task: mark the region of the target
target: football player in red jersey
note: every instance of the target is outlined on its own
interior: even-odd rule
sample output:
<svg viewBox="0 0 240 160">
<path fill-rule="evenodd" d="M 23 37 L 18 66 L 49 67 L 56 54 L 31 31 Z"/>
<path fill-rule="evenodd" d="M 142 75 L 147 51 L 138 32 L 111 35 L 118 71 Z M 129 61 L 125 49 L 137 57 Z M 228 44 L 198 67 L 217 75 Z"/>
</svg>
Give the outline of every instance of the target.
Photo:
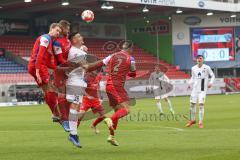
<svg viewBox="0 0 240 160">
<path fill-rule="evenodd" d="M 99 72 L 99 74 L 95 71 L 91 71 L 93 72 L 87 72 L 84 78 L 87 83 L 87 87 L 85 90 L 85 94 L 83 98 L 83 102 L 81 107 L 80 108 L 80 113 L 79 120 L 81 121 L 83 118 L 86 112 L 91 108 L 91 109 L 94 114 L 98 113 L 99 115 L 99 117 L 95 119 L 95 120 L 92 124 L 91 128 L 93 128 L 95 132 L 95 133 L 99 133 L 99 131 L 96 127 L 98 124 L 106 118 L 103 106 L 101 105 L 101 101 L 98 95 L 99 93 L 97 92 L 101 89 L 100 88 L 99 84 L 102 78 L 102 76 Z"/>
<path fill-rule="evenodd" d="M 61 29 L 59 24 L 57 23 L 53 23 L 50 25 L 50 29 L 48 34 L 41 35 L 35 42 L 32 52 L 32 53 L 28 66 L 28 72 L 33 76 L 39 87 L 41 87 L 45 94 L 44 98 L 49 107 L 50 108 L 53 115 L 57 114 L 55 109 L 57 104 L 55 100 L 51 98 L 55 93 L 52 86 L 50 81 L 50 77 L 48 69 L 55 69 L 54 61 L 53 48 L 52 44 L 55 38 L 56 38 L 60 35 Z"/>
<path fill-rule="evenodd" d="M 56 65 L 58 66 L 67 63 L 68 54 L 71 47 L 71 43 L 68 37 L 69 35 L 70 28 L 70 24 L 69 22 L 65 20 L 61 20 L 59 23 L 59 24 L 61 27 L 62 31 L 59 37 L 53 42 L 53 46 L 55 58 Z M 60 117 L 53 117 L 55 118 L 54 121 L 58 121 L 63 127 L 65 131 L 69 131 L 68 119 L 69 109 L 69 104 L 65 97 L 65 94 L 60 94 L 56 93 L 53 98 L 53 99 L 57 99 L 58 103 L 58 109 L 60 112 Z M 65 87 L 67 76 L 66 76 L 64 71 L 59 70 L 55 70 L 54 73 L 54 84 L 57 89 L 62 93 L 65 93 Z"/>
<path fill-rule="evenodd" d="M 108 65 L 109 68 L 108 73 L 109 75 L 107 80 L 106 89 L 107 94 L 109 99 L 109 103 L 113 108 L 115 112 L 111 117 L 112 118 L 105 118 L 105 120 L 104 120 L 108 126 L 110 131 L 110 134 L 107 140 L 113 145 L 117 146 L 119 145 L 117 141 L 115 140 L 114 136 L 114 132 L 117 128 L 118 122 L 119 119 L 125 116 L 129 113 L 130 109 L 129 102 L 129 98 L 124 86 L 126 79 L 127 76 L 134 77 L 136 77 L 136 72 L 135 61 L 133 57 L 131 56 L 132 50 L 132 43 L 126 42 L 124 44 L 123 42 L 122 50 L 107 57 L 102 60 L 97 62 L 84 65 L 83 66 L 86 70 L 91 71 L 103 66 L 104 65 Z"/>
<path fill-rule="evenodd" d="M 68 21 L 64 20 L 60 20 L 59 23 L 61 27 L 62 31 L 60 37 L 55 40 L 53 44 L 54 54 L 55 52 L 56 65 L 62 65 L 67 63 L 68 61 L 68 57 L 69 51 L 71 47 L 71 43 L 69 39 L 70 25 L 70 24 Z M 58 100 L 58 106 L 61 114 L 60 117 L 60 123 L 63 127 L 65 131 L 69 131 L 68 119 L 69 111 L 69 107 L 70 103 L 66 100 L 65 95 L 66 94 L 58 94 L 60 95 L 56 95 Z M 64 70 L 59 70 L 54 72 L 54 84 L 58 89 L 61 93 L 65 93 L 66 81 L 67 77 Z M 87 47 L 83 45 L 84 44 L 84 40 L 80 43 L 82 44 L 81 48 L 82 50 L 87 51 L 88 49 Z M 58 119 L 58 117 L 55 118 Z"/>
</svg>

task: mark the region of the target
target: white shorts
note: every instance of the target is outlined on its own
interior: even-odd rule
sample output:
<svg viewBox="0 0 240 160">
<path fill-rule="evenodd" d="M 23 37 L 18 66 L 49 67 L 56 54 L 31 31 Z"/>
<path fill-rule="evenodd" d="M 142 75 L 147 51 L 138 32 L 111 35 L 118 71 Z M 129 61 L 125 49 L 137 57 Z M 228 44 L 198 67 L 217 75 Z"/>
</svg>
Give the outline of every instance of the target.
<svg viewBox="0 0 240 160">
<path fill-rule="evenodd" d="M 206 97 L 206 92 L 192 92 L 190 96 L 190 102 L 193 103 L 203 103 L 204 105 Z"/>
<path fill-rule="evenodd" d="M 71 95 L 67 94 L 66 97 L 67 101 L 71 103 L 77 104 L 81 104 L 83 99 L 83 95 Z"/>
<path fill-rule="evenodd" d="M 156 98 L 157 100 L 167 98 L 169 95 L 169 93 L 167 93 L 166 89 L 160 89 L 162 90 L 157 89 L 155 90 L 154 91 L 155 100 Z"/>
<path fill-rule="evenodd" d="M 83 97 L 85 93 L 85 89 L 87 85 L 88 84 L 82 84 L 86 82 L 84 82 L 79 82 L 79 84 L 81 83 L 81 86 L 77 85 L 67 84 L 66 87 L 66 97 L 67 101 L 75 104 L 79 104 L 82 103 Z"/>
<path fill-rule="evenodd" d="M 163 99 L 168 97 L 168 94 L 166 94 L 159 96 L 155 96 L 155 99 L 158 100 Z"/>
</svg>

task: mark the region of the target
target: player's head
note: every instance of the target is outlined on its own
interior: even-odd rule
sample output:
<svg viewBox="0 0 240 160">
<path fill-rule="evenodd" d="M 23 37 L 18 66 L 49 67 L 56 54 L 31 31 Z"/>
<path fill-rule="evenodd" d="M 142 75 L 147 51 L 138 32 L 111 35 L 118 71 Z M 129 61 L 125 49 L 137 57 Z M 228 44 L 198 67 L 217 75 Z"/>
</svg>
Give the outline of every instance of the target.
<svg viewBox="0 0 240 160">
<path fill-rule="evenodd" d="M 197 64 L 202 65 L 204 61 L 204 57 L 201 55 L 197 55 L 196 60 L 197 60 Z"/>
<path fill-rule="evenodd" d="M 131 54 L 133 50 L 133 43 L 129 41 L 125 41 L 122 45 L 122 50 L 123 50 Z"/>
<path fill-rule="evenodd" d="M 52 23 L 50 26 L 49 30 L 49 34 L 53 37 L 59 37 L 60 33 L 61 33 L 61 29 L 59 24 L 57 23 Z"/>
<path fill-rule="evenodd" d="M 158 64 L 154 66 L 156 67 L 154 68 L 155 72 L 158 72 L 156 73 L 160 72 L 160 68 Z"/>
<path fill-rule="evenodd" d="M 61 27 L 62 30 L 61 34 L 64 36 L 68 36 L 70 31 L 70 23 L 68 21 L 64 20 L 60 20 L 59 23 Z"/>
<path fill-rule="evenodd" d="M 73 46 L 81 47 L 84 43 L 83 37 L 79 34 L 81 33 L 75 32 L 73 33 L 71 33 L 69 37 L 69 39 L 70 39 Z"/>
</svg>

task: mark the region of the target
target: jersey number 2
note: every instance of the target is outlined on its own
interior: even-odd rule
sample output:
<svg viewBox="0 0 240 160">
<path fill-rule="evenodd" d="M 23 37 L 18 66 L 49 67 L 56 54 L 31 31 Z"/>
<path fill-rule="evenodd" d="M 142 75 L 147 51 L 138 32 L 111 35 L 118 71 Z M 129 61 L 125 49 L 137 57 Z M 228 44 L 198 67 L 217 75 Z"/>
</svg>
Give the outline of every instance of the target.
<svg viewBox="0 0 240 160">
<path fill-rule="evenodd" d="M 121 64 L 123 60 L 121 59 L 117 59 L 118 63 L 114 66 L 113 72 L 115 72 L 115 73 L 119 71 L 119 67 Z"/>
</svg>

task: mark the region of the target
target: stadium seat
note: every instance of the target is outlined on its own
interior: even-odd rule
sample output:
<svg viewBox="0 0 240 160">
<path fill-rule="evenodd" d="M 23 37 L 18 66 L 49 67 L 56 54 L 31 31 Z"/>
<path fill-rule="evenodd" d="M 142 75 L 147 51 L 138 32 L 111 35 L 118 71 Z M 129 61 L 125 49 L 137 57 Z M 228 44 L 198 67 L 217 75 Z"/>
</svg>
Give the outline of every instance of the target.
<svg viewBox="0 0 240 160">
<path fill-rule="evenodd" d="M 19 56 L 24 57 L 30 57 L 33 44 L 34 44 L 35 39 L 31 37 L 15 36 L 0 36 L 0 48 L 5 48 L 6 50 L 11 52 Z M 154 70 L 154 66 L 153 64 L 157 63 L 157 60 L 155 56 L 137 46 L 138 45 L 134 45 L 133 49 L 133 53 L 132 55 L 134 56 L 137 63 L 137 69 L 140 70 L 147 70 L 152 71 Z M 103 45 L 104 46 L 108 41 L 112 41 L 116 42 L 116 44 L 120 42 L 120 40 L 116 40 L 94 39 L 90 39 L 86 38 L 85 40 L 85 44 L 87 45 L 89 49 L 89 53 L 90 53 L 99 57 L 99 58 L 103 58 L 110 54 L 111 54 L 119 49 L 112 51 L 104 51 Z M 180 79 L 185 78 L 189 78 L 190 76 L 184 72 L 180 71 L 174 66 L 162 60 L 159 60 L 160 64 L 166 67 L 168 71 L 167 74 L 169 78 Z M 0 74 L 2 73 L 26 73 L 26 69 L 25 72 L 24 72 L 24 68 L 18 67 L 20 66 L 15 66 L 14 63 L 2 60 L 2 63 L 0 59 L 0 66 L 4 65 L 8 65 L 6 69 L 1 71 L 0 69 Z M 148 76 L 150 75 L 144 75 L 146 76 L 144 77 Z"/>
</svg>

